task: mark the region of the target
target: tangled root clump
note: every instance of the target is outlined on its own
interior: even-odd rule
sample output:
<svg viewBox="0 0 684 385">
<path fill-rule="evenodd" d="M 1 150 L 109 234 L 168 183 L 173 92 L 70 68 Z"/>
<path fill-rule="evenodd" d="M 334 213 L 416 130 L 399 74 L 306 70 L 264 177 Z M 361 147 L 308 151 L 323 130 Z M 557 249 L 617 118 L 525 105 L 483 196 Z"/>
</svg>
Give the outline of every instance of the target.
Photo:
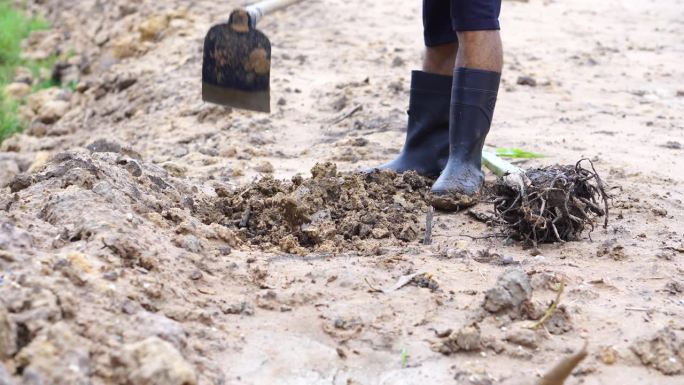
<svg viewBox="0 0 684 385">
<path fill-rule="evenodd" d="M 499 220 L 506 226 L 508 235 L 529 245 L 535 246 L 539 243 L 561 242 L 578 239 L 587 228 L 593 231 L 596 217 L 604 217 L 604 228 L 608 223 L 608 198 L 604 183 L 596 171 L 592 162 L 583 158 L 574 165 L 555 166 L 533 169 L 525 172 L 526 179 L 524 183 L 515 184 L 504 178 L 499 179 L 494 188 L 494 196 L 495 212 Z M 583 167 L 584 162 L 589 162 L 590 168 Z"/>
</svg>

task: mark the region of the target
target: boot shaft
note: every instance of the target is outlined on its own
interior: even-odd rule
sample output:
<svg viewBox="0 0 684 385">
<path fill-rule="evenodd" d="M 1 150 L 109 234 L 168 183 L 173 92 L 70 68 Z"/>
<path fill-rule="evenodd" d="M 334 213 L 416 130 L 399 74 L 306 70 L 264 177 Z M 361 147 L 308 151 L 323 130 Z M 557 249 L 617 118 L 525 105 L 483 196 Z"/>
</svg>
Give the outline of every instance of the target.
<svg viewBox="0 0 684 385">
<path fill-rule="evenodd" d="M 481 164 L 481 153 L 487 135 L 489 131 L 497 98 L 501 73 L 465 68 L 457 68 L 454 72 L 454 76 L 451 99 L 449 138 L 450 144 L 450 157 L 456 157 L 462 161 Z"/>
</svg>

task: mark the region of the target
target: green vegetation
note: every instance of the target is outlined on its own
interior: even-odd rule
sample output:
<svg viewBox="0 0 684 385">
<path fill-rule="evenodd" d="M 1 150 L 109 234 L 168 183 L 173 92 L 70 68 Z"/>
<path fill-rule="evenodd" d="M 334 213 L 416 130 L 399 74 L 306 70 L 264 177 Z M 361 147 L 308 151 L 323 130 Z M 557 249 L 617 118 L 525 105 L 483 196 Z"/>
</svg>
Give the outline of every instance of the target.
<svg viewBox="0 0 684 385">
<path fill-rule="evenodd" d="M 406 349 L 402 347 L 401 352 L 401 364 L 402 368 L 406 368 L 408 365 L 408 354 Z"/>
<path fill-rule="evenodd" d="M 545 155 L 537 153 L 527 151 L 522 149 L 516 148 L 496 148 L 496 155 L 506 158 L 527 159 L 537 158 L 541 158 L 545 157 Z"/>
<path fill-rule="evenodd" d="M 48 23 L 42 19 L 30 18 L 20 11 L 15 9 L 8 0 L 0 0 L 0 129 L 0 142 L 12 134 L 21 130 L 22 126 L 17 114 L 19 105 L 15 102 L 7 99 L 4 94 L 4 89 L 13 79 L 16 68 L 20 66 L 25 66 L 30 69 L 34 76 L 38 76 L 42 68 L 51 68 L 58 59 L 52 58 L 37 62 L 33 61 L 29 62 L 21 59 L 21 42 L 33 31 L 45 29 L 49 27 Z M 38 84 L 41 88 L 46 88 L 48 84 Z"/>
</svg>

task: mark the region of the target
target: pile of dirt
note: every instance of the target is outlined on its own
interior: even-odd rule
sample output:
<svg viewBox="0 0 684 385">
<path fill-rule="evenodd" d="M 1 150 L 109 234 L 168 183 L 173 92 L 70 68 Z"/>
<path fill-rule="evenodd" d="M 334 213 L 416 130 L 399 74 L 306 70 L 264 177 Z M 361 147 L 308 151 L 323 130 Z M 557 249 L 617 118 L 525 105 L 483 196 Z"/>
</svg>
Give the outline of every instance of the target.
<svg viewBox="0 0 684 385">
<path fill-rule="evenodd" d="M 462 352 L 488 350 L 518 358 L 530 357 L 530 352 L 538 348 L 540 337 L 538 331 L 543 326 L 545 335 L 560 335 L 571 331 L 573 327 L 569 312 L 565 306 L 556 304 L 554 313 L 547 317 L 546 313 L 553 303 L 546 303 L 539 298 L 544 288 L 536 285 L 540 278 L 531 280 L 529 274 L 521 269 L 513 268 L 503 272 L 492 287 L 484 292 L 484 300 L 478 308 L 472 309 L 464 326 L 438 334 L 440 341 L 432 345 L 432 349 L 446 355 Z M 502 344 L 503 340 L 508 344 Z"/>
<path fill-rule="evenodd" d="M 678 375 L 684 373 L 684 340 L 673 330 L 667 327 L 660 330 L 649 338 L 643 338 L 637 341 L 632 345 L 631 349 L 640 359 L 644 365 L 651 366 L 663 373 L 667 375 Z"/>
<path fill-rule="evenodd" d="M 379 240 L 384 245 L 415 241 L 422 235 L 421 224 L 428 209 L 426 198 L 430 188 L 430 180 L 411 172 L 400 174 L 385 170 L 369 173 L 338 173 L 335 163 L 324 163 L 313 166 L 310 179 L 296 176 L 290 181 L 282 181 L 267 177 L 234 191 L 217 191 L 219 198 L 204 212 L 203 220 L 208 223 L 220 223 L 235 230 L 242 239 L 263 249 L 278 248 L 284 252 L 302 253 L 312 249 L 318 251 L 361 250 L 373 246 L 373 242 L 359 242 L 363 240 Z"/>
<path fill-rule="evenodd" d="M 541 243 L 572 240 L 578 240 L 585 229 L 589 228 L 593 230 L 596 217 L 605 217 L 604 228 L 608 223 L 608 199 L 603 182 L 590 162 L 590 170 L 582 166 L 583 159 L 573 165 L 543 167 L 527 171 L 524 178 L 515 179 L 499 178 L 495 187 L 494 197 L 496 214 L 507 227 L 511 236 L 529 245 Z"/>
</svg>

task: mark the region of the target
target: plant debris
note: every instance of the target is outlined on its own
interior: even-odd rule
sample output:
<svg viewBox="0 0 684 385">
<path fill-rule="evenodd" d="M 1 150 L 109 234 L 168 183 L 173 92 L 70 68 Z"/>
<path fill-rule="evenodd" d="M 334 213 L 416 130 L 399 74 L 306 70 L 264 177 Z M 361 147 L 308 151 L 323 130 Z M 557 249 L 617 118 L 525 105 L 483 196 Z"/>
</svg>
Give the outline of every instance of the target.
<svg viewBox="0 0 684 385">
<path fill-rule="evenodd" d="M 511 179 L 501 177 L 495 186 L 494 193 L 495 212 L 500 221 L 506 225 L 509 236 L 521 240 L 528 245 L 535 246 L 539 243 L 561 242 L 578 239 L 587 228 L 594 230 L 595 217 L 605 217 L 604 227 L 608 227 L 608 197 L 602 180 L 588 159 L 591 169 L 583 167 L 583 159 L 573 166 L 553 166 L 525 171 L 526 182 L 513 183 Z"/>
</svg>

